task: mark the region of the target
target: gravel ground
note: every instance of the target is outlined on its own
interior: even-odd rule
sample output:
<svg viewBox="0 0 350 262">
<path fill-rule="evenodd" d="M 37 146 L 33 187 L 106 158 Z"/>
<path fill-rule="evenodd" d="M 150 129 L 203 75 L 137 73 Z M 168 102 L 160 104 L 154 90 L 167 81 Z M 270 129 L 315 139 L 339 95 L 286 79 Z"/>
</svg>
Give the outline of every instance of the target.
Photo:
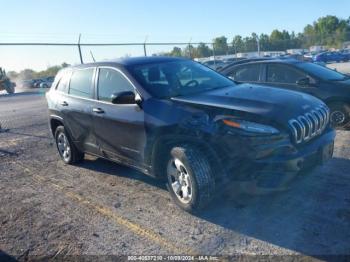
<svg viewBox="0 0 350 262">
<path fill-rule="evenodd" d="M 42 94 L 34 92 L 26 92 L 14 95 L 0 95 L 0 122 L 3 128 L 10 128 L 7 132 L 0 132 L 0 251 L 20 260 L 34 259 L 39 256 L 58 257 L 73 255 L 163 255 L 176 254 L 249 255 L 306 255 L 315 258 L 321 255 L 350 255 L 350 133 L 343 131 L 337 133 L 335 153 L 334 158 L 325 165 L 298 177 L 287 191 L 263 196 L 251 196 L 241 193 L 238 186 L 223 194 L 222 199 L 197 215 L 191 215 L 177 208 L 170 198 L 163 184 L 136 171 L 107 161 L 88 156 L 83 163 L 75 166 L 69 166 L 60 161 L 48 129 L 46 102 Z"/>
<path fill-rule="evenodd" d="M 340 72 L 348 74 L 350 74 L 350 62 L 345 62 L 347 63 L 338 63 L 328 64 L 327 66 L 333 69 L 335 69 Z"/>
</svg>

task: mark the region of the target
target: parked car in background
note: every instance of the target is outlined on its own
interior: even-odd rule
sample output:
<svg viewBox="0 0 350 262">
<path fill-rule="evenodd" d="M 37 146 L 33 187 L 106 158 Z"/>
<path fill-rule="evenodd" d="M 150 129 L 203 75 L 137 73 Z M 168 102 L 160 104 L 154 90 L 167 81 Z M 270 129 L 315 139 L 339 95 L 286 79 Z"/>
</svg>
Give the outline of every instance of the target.
<svg viewBox="0 0 350 262">
<path fill-rule="evenodd" d="M 52 84 L 54 81 L 54 77 L 46 77 L 48 78 L 44 78 L 42 82 L 40 84 L 40 88 L 50 88 Z"/>
<path fill-rule="evenodd" d="M 350 55 L 348 54 L 332 51 L 334 52 L 326 52 L 320 53 L 314 56 L 313 58 L 313 62 L 322 62 L 326 63 L 333 62 L 346 62 L 350 60 Z"/>
<path fill-rule="evenodd" d="M 233 81 L 198 63 L 186 59 L 166 57 L 142 57 L 124 59 L 111 62 L 102 62 L 69 67 L 59 72 L 49 92 L 46 93 L 49 111 L 49 122 L 61 159 L 69 165 L 84 159 L 84 153 L 91 154 L 136 168 L 144 173 L 166 181 L 169 192 L 175 203 L 185 210 L 194 211 L 204 207 L 212 200 L 214 195 L 230 180 L 251 182 L 258 187 L 280 189 L 305 167 L 312 167 L 331 158 L 333 153 L 335 133 L 329 124 L 329 110 L 323 102 L 316 98 L 302 93 L 248 84 L 236 85 Z M 305 121 L 310 117 L 316 122 Z"/>
<path fill-rule="evenodd" d="M 225 66 L 226 65 L 223 61 L 219 60 L 209 60 L 202 63 L 202 64 L 214 70 L 219 70 Z"/>
<path fill-rule="evenodd" d="M 302 54 L 288 54 L 286 55 L 281 56 L 278 58 L 289 59 L 294 59 L 302 61 L 309 61 L 313 60 L 306 57 Z"/>
<path fill-rule="evenodd" d="M 312 62 L 313 61 L 313 57 L 317 55 L 318 54 L 320 53 L 318 52 L 308 52 L 310 53 L 306 53 L 302 56 L 304 56 L 304 61 Z"/>
<path fill-rule="evenodd" d="M 222 61 L 226 64 L 231 64 L 231 63 L 243 60 L 247 59 L 245 58 L 242 57 L 238 58 L 231 58 L 225 59 Z"/>
<path fill-rule="evenodd" d="M 330 117 L 332 125 L 338 128 L 345 128 L 349 126 L 350 120 L 350 77 L 323 66 L 312 63 L 299 61 L 292 59 L 267 59 L 259 60 L 235 63 L 221 70 L 220 73 L 224 74 L 239 83 L 253 83 L 271 86 L 281 89 L 287 89 L 310 94 L 324 101 L 329 107 L 331 111 Z"/>
<path fill-rule="evenodd" d="M 227 68 L 229 68 L 234 65 L 244 64 L 250 62 L 258 61 L 269 60 L 274 59 L 270 57 L 258 57 L 256 58 L 246 58 L 238 60 L 234 62 L 230 63 L 226 65 L 222 68 L 219 70 L 218 71 L 218 72 L 222 72 L 223 71 Z"/>
<path fill-rule="evenodd" d="M 23 80 L 20 82 L 20 86 L 23 88 L 34 88 L 34 81 L 32 80 Z"/>
<path fill-rule="evenodd" d="M 33 87 L 35 88 L 39 88 L 41 83 L 45 81 L 44 80 L 40 78 L 38 79 L 33 79 L 34 82 Z"/>
</svg>

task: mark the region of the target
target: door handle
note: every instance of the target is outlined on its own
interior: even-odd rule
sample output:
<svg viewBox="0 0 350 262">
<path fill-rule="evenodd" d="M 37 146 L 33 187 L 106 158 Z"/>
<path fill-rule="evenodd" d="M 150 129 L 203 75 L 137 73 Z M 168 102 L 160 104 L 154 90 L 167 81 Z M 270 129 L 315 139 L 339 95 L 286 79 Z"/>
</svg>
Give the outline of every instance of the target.
<svg viewBox="0 0 350 262">
<path fill-rule="evenodd" d="M 104 110 L 100 108 L 93 108 L 93 112 L 99 114 L 105 113 L 104 112 Z"/>
<path fill-rule="evenodd" d="M 64 106 L 68 106 L 68 103 L 65 101 L 64 101 L 60 103 L 62 104 L 60 105 Z"/>
</svg>

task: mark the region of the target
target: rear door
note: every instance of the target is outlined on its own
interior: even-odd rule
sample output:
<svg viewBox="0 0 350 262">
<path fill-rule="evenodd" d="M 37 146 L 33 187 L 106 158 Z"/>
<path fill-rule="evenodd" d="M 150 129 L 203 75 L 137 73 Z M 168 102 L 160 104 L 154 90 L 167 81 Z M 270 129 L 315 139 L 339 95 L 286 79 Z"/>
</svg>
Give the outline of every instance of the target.
<svg viewBox="0 0 350 262">
<path fill-rule="evenodd" d="M 125 91 L 137 92 L 129 79 L 119 69 L 111 67 L 98 67 L 98 77 L 96 81 L 96 101 L 94 105 L 93 123 L 99 147 L 103 154 L 109 158 L 122 161 L 142 162 L 146 140 L 144 121 L 144 112 L 136 103 L 124 104 L 113 104 L 111 98 L 113 94 Z"/>
<path fill-rule="evenodd" d="M 60 106 L 66 128 L 67 128 L 73 140 L 80 150 L 98 154 L 96 139 L 94 135 L 92 121 L 92 106 L 94 105 L 93 96 L 93 82 L 95 75 L 95 67 L 88 67 L 90 68 L 77 69 L 73 69 L 70 78 L 68 90 L 68 94 L 64 92 L 60 97 L 58 104 Z"/>
<path fill-rule="evenodd" d="M 241 65 L 234 67 L 234 69 L 227 74 L 227 76 L 237 82 L 242 83 L 248 82 L 249 83 L 259 83 L 261 79 L 261 68 L 262 68 L 261 64 L 256 63 L 254 64 L 247 64 Z"/>
</svg>

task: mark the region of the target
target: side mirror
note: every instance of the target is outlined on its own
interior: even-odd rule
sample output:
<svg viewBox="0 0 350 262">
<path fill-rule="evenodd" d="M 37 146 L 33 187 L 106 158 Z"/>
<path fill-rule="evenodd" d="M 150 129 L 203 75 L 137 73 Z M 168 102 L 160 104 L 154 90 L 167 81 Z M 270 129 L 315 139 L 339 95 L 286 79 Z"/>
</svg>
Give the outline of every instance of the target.
<svg viewBox="0 0 350 262">
<path fill-rule="evenodd" d="M 307 78 L 302 78 L 297 80 L 296 83 L 297 85 L 302 86 L 309 86 L 310 84 L 310 78 L 306 77 Z"/>
<path fill-rule="evenodd" d="M 111 98 L 111 102 L 114 104 L 134 104 L 136 103 L 135 98 L 135 93 L 131 91 L 125 91 L 121 92 L 112 94 Z"/>
<path fill-rule="evenodd" d="M 136 92 L 135 96 L 135 100 L 136 104 L 140 106 L 141 108 L 142 99 L 140 95 Z"/>
</svg>

